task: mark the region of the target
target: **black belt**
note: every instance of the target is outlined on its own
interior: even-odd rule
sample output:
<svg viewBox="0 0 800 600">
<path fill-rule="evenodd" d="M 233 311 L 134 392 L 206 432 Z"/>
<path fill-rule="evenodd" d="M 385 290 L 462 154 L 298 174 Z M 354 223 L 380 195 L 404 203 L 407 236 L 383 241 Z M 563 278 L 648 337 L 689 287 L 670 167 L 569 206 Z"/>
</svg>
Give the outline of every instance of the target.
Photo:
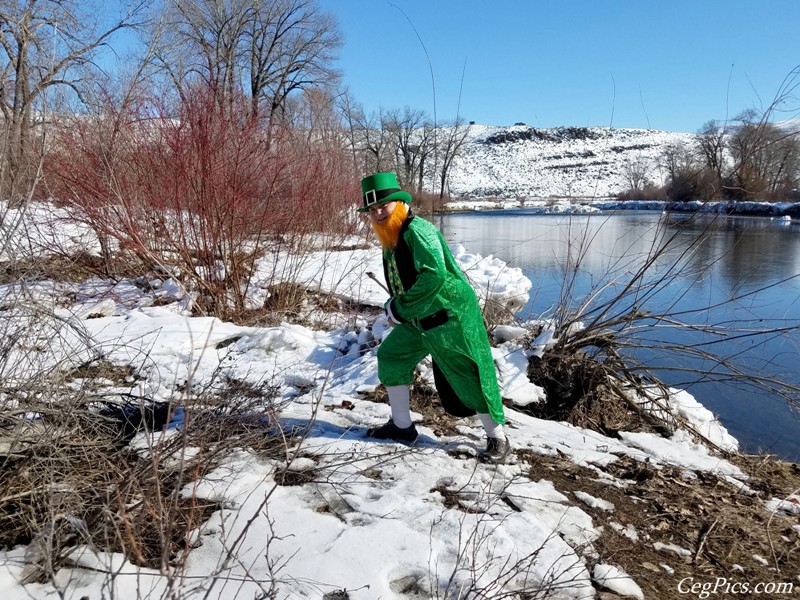
<svg viewBox="0 0 800 600">
<path fill-rule="evenodd" d="M 450 319 L 446 309 L 442 309 L 426 317 L 419 319 L 420 327 L 424 332 L 444 324 Z"/>
</svg>

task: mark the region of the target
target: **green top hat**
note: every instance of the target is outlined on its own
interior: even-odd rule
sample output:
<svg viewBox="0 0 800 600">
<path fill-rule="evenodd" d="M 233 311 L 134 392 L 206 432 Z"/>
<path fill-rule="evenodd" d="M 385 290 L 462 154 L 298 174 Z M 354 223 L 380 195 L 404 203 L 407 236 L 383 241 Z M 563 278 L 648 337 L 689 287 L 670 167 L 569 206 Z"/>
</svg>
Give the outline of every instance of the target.
<svg viewBox="0 0 800 600">
<path fill-rule="evenodd" d="M 391 172 L 381 172 L 368 176 L 361 180 L 361 186 L 363 207 L 357 209 L 357 212 L 367 212 L 371 206 L 399 200 L 408 204 L 412 202 L 412 197 L 408 192 L 401 190 L 395 174 Z"/>
</svg>

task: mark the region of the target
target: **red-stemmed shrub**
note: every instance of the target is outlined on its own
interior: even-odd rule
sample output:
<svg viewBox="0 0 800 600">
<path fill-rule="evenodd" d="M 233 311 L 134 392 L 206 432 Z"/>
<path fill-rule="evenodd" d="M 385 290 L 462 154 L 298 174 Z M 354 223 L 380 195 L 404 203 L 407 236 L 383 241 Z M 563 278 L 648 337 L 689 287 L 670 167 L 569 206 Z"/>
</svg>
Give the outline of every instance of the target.
<svg viewBox="0 0 800 600">
<path fill-rule="evenodd" d="M 269 252 L 298 251 L 309 234 L 345 234 L 356 224 L 351 214 L 358 197 L 356 178 L 339 138 L 306 128 L 291 127 L 273 119 L 270 124 L 252 114 L 246 98 L 221 98 L 212 89 L 198 85 L 172 104 L 161 99 L 131 103 L 122 111 L 109 102 L 102 116 L 76 118 L 60 126 L 47 161 L 48 185 L 57 201 L 73 207 L 75 216 L 91 225 L 100 239 L 103 255 L 108 259 L 124 252 L 168 272 L 178 271 L 187 289 L 196 295 L 195 312 L 223 316 L 246 309 L 247 288 L 257 260 Z"/>
</svg>

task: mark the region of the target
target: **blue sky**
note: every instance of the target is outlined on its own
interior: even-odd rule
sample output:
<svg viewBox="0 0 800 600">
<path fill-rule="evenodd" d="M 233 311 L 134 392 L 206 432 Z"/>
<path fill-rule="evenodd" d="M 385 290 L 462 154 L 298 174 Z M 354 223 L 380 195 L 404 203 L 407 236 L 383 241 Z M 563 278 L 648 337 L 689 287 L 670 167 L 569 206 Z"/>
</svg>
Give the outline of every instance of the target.
<svg viewBox="0 0 800 600">
<path fill-rule="evenodd" d="M 732 118 L 749 106 L 763 111 L 772 101 L 785 78 L 800 62 L 800 0 L 593 0 L 320 0 L 321 7 L 336 16 L 345 41 L 337 64 L 353 96 L 369 111 L 410 106 L 434 115 L 434 83 L 436 117 L 440 122 L 459 116 L 481 124 L 506 126 L 520 121 L 535 127 L 576 126 L 608 126 L 694 132 L 708 120 Z M 795 99 L 778 118 L 800 117 L 800 92 Z M 433 70 L 433 84 L 428 62 L 417 32 L 428 53 Z"/>
</svg>

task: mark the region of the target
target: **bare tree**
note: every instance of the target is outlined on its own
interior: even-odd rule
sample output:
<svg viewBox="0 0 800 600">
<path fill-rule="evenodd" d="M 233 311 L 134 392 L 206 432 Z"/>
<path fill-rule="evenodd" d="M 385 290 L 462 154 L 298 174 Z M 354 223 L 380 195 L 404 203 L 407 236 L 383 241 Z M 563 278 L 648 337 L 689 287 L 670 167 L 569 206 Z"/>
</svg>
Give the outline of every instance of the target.
<svg viewBox="0 0 800 600">
<path fill-rule="evenodd" d="M 391 110 L 384 114 L 382 122 L 383 128 L 388 132 L 395 150 L 396 170 L 401 186 L 412 187 L 420 176 L 421 166 L 424 160 L 425 144 L 426 137 L 422 134 L 427 123 L 427 118 L 424 111 L 405 107 L 402 112 L 398 109 Z"/>
<path fill-rule="evenodd" d="M 289 123 L 292 129 L 297 130 L 297 135 L 305 137 L 307 144 L 323 144 L 332 149 L 337 149 L 337 153 L 345 152 L 349 143 L 346 132 L 343 128 L 340 116 L 336 109 L 336 101 L 327 90 L 320 89 L 306 90 L 287 101 L 287 111 L 292 117 Z"/>
<path fill-rule="evenodd" d="M 630 189 L 636 191 L 640 191 L 650 184 L 650 167 L 646 160 L 640 154 L 632 158 L 628 156 L 622 166 L 622 170 Z"/>
<path fill-rule="evenodd" d="M 391 168 L 392 153 L 390 137 L 382 125 L 383 121 L 383 112 L 366 114 L 360 107 L 353 115 L 355 126 L 355 139 L 354 144 L 360 151 L 364 157 L 364 172 L 373 172 L 386 170 Z"/>
<path fill-rule="evenodd" d="M 447 134 L 442 142 L 438 144 L 436 149 L 437 155 L 441 157 L 439 174 L 439 200 L 443 198 L 447 187 L 450 168 L 464 145 L 469 133 L 469 124 L 465 125 L 465 121 L 460 118 L 456 118 L 448 129 Z"/>
<path fill-rule="evenodd" d="M 253 114 L 258 114 L 262 106 L 266 107 L 270 118 L 284 110 L 289 96 L 294 92 L 327 85 L 336 82 L 337 73 L 331 66 L 336 51 L 341 43 L 336 24 L 331 15 L 320 10 L 315 0 L 230 0 L 226 2 L 215 0 L 169 0 L 164 12 L 165 32 L 159 43 L 161 65 L 170 75 L 179 90 L 184 88 L 186 78 L 196 74 L 211 88 L 218 91 L 220 98 L 232 98 L 240 88 L 250 95 Z"/>
<path fill-rule="evenodd" d="M 253 14 L 253 2 L 249 0 L 233 0 L 229 2 L 172 0 L 165 7 L 166 36 L 161 40 L 160 56 L 167 70 L 173 73 L 173 77 L 178 83 L 186 73 L 195 73 L 204 80 L 205 85 L 222 93 L 232 94 L 240 84 L 241 70 L 241 46 L 244 33 Z"/>
<path fill-rule="evenodd" d="M 738 198 L 763 198 L 765 193 L 775 192 L 781 189 L 790 189 L 797 183 L 797 167 L 800 160 L 800 140 L 795 132 L 790 129 L 784 129 L 773 123 L 768 122 L 751 108 L 737 117 L 738 124 L 730 137 L 730 150 L 734 163 L 729 186 L 729 194 Z"/>
<path fill-rule="evenodd" d="M 338 113 L 345 129 L 345 133 L 347 137 L 347 145 L 351 153 L 354 172 L 359 173 L 361 170 L 361 151 L 358 141 L 358 123 L 363 115 L 363 107 L 357 102 L 353 98 L 349 90 L 345 89 L 338 98 L 336 104 Z"/>
<path fill-rule="evenodd" d="M 439 199 L 443 198 L 448 186 L 448 178 L 452 164 L 461 151 L 468 137 L 469 127 L 462 119 L 455 119 L 450 127 L 437 128 L 428 119 L 423 111 L 410 108 L 385 110 L 381 108 L 377 113 L 366 114 L 361 106 L 357 104 L 347 94 L 346 101 L 340 103 L 340 112 L 349 131 L 350 143 L 357 169 L 366 172 L 392 170 L 396 172 L 401 185 L 418 193 L 423 191 L 425 178 L 429 177 L 434 181 L 433 192 L 439 187 Z M 429 166 L 433 157 L 433 167 Z"/>
<path fill-rule="evenodd" d="M 424 180 L 428 166 L 428 159 L 434 155 L 436 148 L 436 129 L 432 123 L 426 123 L 418 132 L 418 145 L 417 152 L 419 163 L 417 174 L 416 191 L 422 193 L 424 186 Z"/>
<path fill-rule="evenodd" d="M 722 192 L 725 163 L 725 155 L 726 147 L 725 143 L 726 131 L 725 127 L 715 120 L 710 120 L 699 129 L 697 142 L 699 155 L 704 159 L 704 165 L 708 178 L 709 188 L 704 196 L 708 199 L 714 199 L 719 198 Z"/>
<path fill-rule="evenodd" d="M 662 152 L 659 161 L 659 166 L 666 170 L 668 179 L 675 179 L 685 172 L 696 170 L 697 167 L 695 158 L 691 151 L 686 145 L 678 143 L 674 143 L 665 147 Z"/>
<path fill-rule="evenodd" d="M 367 115 L 361 105 L 353 101 L 349 94 L 345 93 L 340 100 L 340 111 L 345 126 L 348 130 L 349 144 L 351 149 L 356 170 L 364 173 L 377 171 L 392 170 L 396 172 L 401 185 L 416 192 L 422 192 L 425 175 L 431 175 L 428 171 L 428 159 L 434 155 L 434 128 L 423 111 L 410 108 L 386 110 L 382 109 Z"/>
<path fill-rule="evenodd" d="M 676 143 L 668 146 L 663 150 L 659 162 L 660 167 L 666 171 L 666 180 L 665 191 L 668 198 L 672 200 L 683 201 L 698 198 L 698 175 L 701 169 L 693 152 L 688 146 Z"/>
<path fill-rule="evenodd" d="M 245 39 L 248 44 L 244 57 L 250 61 L 245 71 L 249 76 L 250 94 L 253 100 L 253 107 L 257 112 L 258 100 L 265 100 L 272 115 L 284 106 L 286 99 L 292 92 L 335 82 L 338 74 L 331 66 L 336 51 L 342 42 L 335 22 L 331 15 L 320 10 L 315 0 L 261 0 L 256 2 Z"/>
<path fill-rule="evenodd" d="M 75 0 L 14 0 L 0 3 L 0 33 L 2 81 L 0 88 L 0 108 L 3 112 L 4 132 L 1 179 L 3 195 L 18 203 L 22 201 L 37 168 L 36 156 L 30 156 L 34 150 L 36 118 L 44 114 L 47 90 L 62 88 L 70 90 L 78 100 L 82 101 L 89 71 L 95 67 L 93 61 L 100 47 L 108 43 L 114 33 L 124 28 L 136 26 L 136 20 L 146 6 L 146 0 L 137 3 L 107 26 L 101 26 L 96 15 L 101 14 L 98 6 Z"/>
</svg>

